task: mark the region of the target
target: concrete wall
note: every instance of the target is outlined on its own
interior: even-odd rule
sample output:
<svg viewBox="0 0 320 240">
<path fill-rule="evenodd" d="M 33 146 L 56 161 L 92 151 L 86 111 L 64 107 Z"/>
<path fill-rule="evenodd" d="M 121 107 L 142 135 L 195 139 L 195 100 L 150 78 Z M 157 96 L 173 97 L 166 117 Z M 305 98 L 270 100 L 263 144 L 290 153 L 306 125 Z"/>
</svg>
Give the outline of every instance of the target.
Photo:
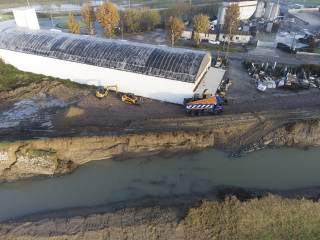
<svg viewBox="0 0 320 240">
<path fill-rule="evenodd" d="M 232 43 L 236 43 L 247 44 L 251 39 L 252 38 L 251 35 L 234 35 L 231 41 Z M 224 42 L 224 41 L 228 41 L 228 35 L 220 34 L 219 37 L 219 41 Z"/>
<path fill-rule="evenodd" d="M 246 44 L 247 43 L 251 40 L 252 36 L 250 35 L 234 35 L 232 40 L 230 41 L 233 43 L 242 43 Z M 215 34 L 208 34 L 200 33 L 199 35 L 201 40 L 205 40 L 203 39 L 215 41 L 217 40 L 217 35 Z M 183 35 L 183 38 L 187 39 L 191 39 L 192 33 L 191 31 L 184 31 L 182 35 Z M 218 40 L 219 41 L 223 42 L 228 40 L 228 36 L 221 33 Z M 225 35 L 225 39 L 224 37 Z"/>
<path fill-rule="evenodd" d="M 73 62 L 66 61 L 11 51 L 0 49 L 0 56 L 5 62 L 13 65 L 21 70 L 64 79 L 69 79 L 76 82 L 84 84 L 100 86 L 111 85 L 117 84 L 120 92 L 126 92 L 153 99 L 179 104 L 183 104 L 183 99 L 192 97 L 195 84 L 171 80 L 128 72 L 105 68 Z"/>
</svg>

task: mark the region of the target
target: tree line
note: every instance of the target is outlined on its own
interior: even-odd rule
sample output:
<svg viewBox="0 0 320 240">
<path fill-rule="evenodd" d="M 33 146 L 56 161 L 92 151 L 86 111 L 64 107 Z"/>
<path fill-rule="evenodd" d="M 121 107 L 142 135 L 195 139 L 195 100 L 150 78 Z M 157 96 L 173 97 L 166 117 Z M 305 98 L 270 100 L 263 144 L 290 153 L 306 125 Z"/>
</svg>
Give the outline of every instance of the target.
<svg viewBox="0 0 320 240">
<path fill-rule="evenodd" d="M 96 20 L 101 25 L 104 30 L 105 36 L 111 38 L 116 34 L 116 31 L 120 31 L 128 33 L 134 33 L 154 30 L 156 26 L 162 25 L 167 31 L 167 37 L 172 46 L 181 38 L 187 24 L 192 23 L 193 33 L 192 38 L 198 47 L 201 40 L 200 33 L 208 34 L 210 26 L 210 18 L 208 14 L 203 13 L 205 10 L 201 8 L 195 8 L 187 4 L 177 4 L 172 7 L 161 12 L 161 14 L 156 10 L 145 8 L 136 8 L 120 11 L 110 0 L 97 7 L 96 10 L 88 3 L 83 4 L 81 10 L 81 17 L 87 28 L 89 34 L 94 35 L 96 34 L 95 25 Z M 235 4 L 230 7 L 226 10 L 225 23 L 222 30 L 228 35 L 228 48 L 233 35 L 237 32 L 240 23 L 239 18 L 240 13 L 239 6 Z M 72 13 L 69 14 L 68 22 L 69 32 L 76 34 L 80 34 L 80 26 L 75 17 Z M 206 10 L 209 11 L 210 7 Z"/>
<path fill-rule="evenodd" d="M 105 36 L 111 38 L 116 34 L 116 31 L 123 31 L 128 33 L 150 31 L 154 30 L 156 26 L 160 24 L 161 19 L 160 15 L 158 11 L 146 8 L 132 9 L 128 9 L 123 11 L 119 11 L 117 7 L 110 1 L 104 3 L 96 8 L 96 11 L 90 3 L 86 3 L 82 5 L 81 10 L 81 19 L 85 24 L 89 34 L 94 35 L 96 34 L 95 25 L 96 20 L 100 24 L 104 31 Z M 74 14 L 70 12 L 68 19 L 68 28 L 70 32 L 76 34 L 80 34 L 80 25 L 77 21 Z"/>
</svg>

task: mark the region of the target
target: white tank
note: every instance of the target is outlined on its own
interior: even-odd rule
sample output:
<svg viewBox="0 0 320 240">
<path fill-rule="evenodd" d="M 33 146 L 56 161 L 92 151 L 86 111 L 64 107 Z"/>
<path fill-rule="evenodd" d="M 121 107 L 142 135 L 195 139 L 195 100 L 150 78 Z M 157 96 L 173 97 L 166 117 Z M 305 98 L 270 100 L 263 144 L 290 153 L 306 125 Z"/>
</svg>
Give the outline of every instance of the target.
<svg viewBox="0 0 320 240">
<path fill-rule="evenodd" d="M 274 20 L 279 16 L 280 12 L 280 5 L 278 4 L 274 4 L 272 10 L 271 15 L 269 19 L 269 20 L 273 21 Z"/>
<path fill-rule="evenodd" d="M 226 9 L 226 7 L 221 6 L 223 7 L 219 7 L 218 14 L 218 18 L 217 16 L 218 22 L 218 24 L 224 24 Z"/>
<path fill-rule="evenodd" d="M 264 18 L 269 19 L 270 19 L 272 12 L 274 4 L 273 2 L 267 2 L 265 11 Z"/>
<path fill-rule="evenodd" d="M 259 1 L 257 5 L 257 8 L 254 15 L 255 18 L 260 18 L 264 16 L 265 10 L 265 2 L 263 1 Z"/>
</svg>

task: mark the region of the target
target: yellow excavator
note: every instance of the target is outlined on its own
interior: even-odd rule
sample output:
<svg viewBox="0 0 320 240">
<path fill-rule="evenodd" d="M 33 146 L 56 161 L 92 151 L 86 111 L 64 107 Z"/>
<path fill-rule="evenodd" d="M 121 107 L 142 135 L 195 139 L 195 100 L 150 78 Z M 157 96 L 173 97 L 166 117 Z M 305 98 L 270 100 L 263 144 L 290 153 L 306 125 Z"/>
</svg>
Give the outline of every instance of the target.
<svg viewBox="0 0 320 240">
<path fill-rule="evenodd" d="M 118 86 L 116 85 L 108 85 L 104 87 L 99 87 L 96 92 L 96 94 L 95 94 L 98 99 L 101 99 L 108 96 L 110 90 L 115 91 L 117 95 L 118 93 Z"/>
</svg>

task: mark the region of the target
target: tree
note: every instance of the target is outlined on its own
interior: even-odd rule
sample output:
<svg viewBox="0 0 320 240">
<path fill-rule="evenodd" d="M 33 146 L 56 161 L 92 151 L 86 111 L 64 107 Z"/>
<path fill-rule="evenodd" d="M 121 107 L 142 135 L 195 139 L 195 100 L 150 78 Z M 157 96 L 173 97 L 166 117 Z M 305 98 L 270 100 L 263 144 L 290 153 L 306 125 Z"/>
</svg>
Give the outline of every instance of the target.
<svg viewBox="0 0 320 240">
<path fill-rule="evenodd" d="M 98 21 L 104 29 L 105 31 L 105 35 L 110 38 L 114 35 L 116 27 L 119 27 L 120 17 L 117 7 L 111 2 L 106 2 L 101 5 L 97 8 L 96 17 Z"/>
<path fill-rule="evenodd" d="M 207 33 L 209 29 L 210 26 L 209 21 L 209 16 L 200 14 L 193 17 L 193 23 L 194 39 L 197 45 L 201 44 L 200 43 L 201 38 L 200 37 L 200 33 Z"/>
<path fill-rule="evenodd" d="M 141 15 L 142 17 L 140 23 L 141 21 L 141 26 L 143 31 L 150 31 L 154 30 L 155 27 L 160 24 L 161 17 L 160 16 L 159 12 L 156 10 L 152 10 L 145 8 L 146 9 L 142 9 L 142 13 Z"/>
<path fill-rule="evenodd" d="M 140 31 L 140 25 L 141 11 L 138 9 L 128 9 L 123 12 L 122 16 L 123 20 L 122 18 L 123 23 L 124 31 L 129 33 L 138 32 Z"/>
<path fill-rule="evenodd" d="M 167 26 L 168 37 L 171 43 L 171 45 L 172 47 L 181 36 L 183 32 L 185 27 L 183 22 L 180 18 L 176 17 L 170 17 L 168 21 Z"/>
<path fill-rule="evenodd" d="M 78 22 L 77 22 L 73 13 L 70 13 L 68 19 L 68 28 L 70 33 L 76 34 L 80 34 L 80 26 Z"/>
<path fill-rule="evenodd" d="M 125 31 L 128 32 L 152 31 L 159 23 L 160 25 L 161 18 L 159 12 L 156 10 L 151 10 L 147 8 L 141 8 L 139 9 L 129 9 L 124 11 L 122 15 L 122 19 Z"/>
<path fill-rule="evenodd" d="M 227 58 L 229 51 L 230 43 L 235 33 L 236 34 L 238 31 L 238 29 L 240 25 L 240 9 L 239 5 L 235 4 L 232 4 L 231 6 L 227 8 L 225 17 L 224 22 L 223 29 L 225 33 L 228 37 Z"/>
<path fill-rule="evenodd" d="M 191 20 L 191 8 L 189 4 L 182 2 L 176 2 L 173 6 L 164 11 L 165 19 L 170 20 L 168 19 L 172 16 L 180 18 L 184 20 Z"/>
<path fill-rule="evenodd" d="M 84 3 L 81 9 L 81 14 L 83 22 L 86 24 L 89 34 L 94 35 L 95 35 L 95 25 L 94 27 L 95 21 L 95 15 L 93 7 L 89 4 L 91 3 Z"/>
</svg>

